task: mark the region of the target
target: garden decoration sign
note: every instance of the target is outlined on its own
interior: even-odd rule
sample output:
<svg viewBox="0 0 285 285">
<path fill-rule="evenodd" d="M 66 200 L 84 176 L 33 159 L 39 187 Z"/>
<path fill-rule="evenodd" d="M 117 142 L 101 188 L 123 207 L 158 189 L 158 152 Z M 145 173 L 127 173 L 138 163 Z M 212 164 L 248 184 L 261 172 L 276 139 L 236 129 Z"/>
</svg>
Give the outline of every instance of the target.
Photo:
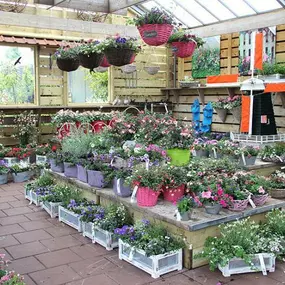
<svg viewBox="0 0 285 285">
<path fill-rule="evenodd" d="M 204 78 L 211 75 L 219 75 L 220 73 L 220 36 L 214 36 L 216 37 L 211 37 L 203 39 L 205 43 L 202 47 L 196 49 L 192 57 L 192 77 L 195 78 Z"/>
</svg>

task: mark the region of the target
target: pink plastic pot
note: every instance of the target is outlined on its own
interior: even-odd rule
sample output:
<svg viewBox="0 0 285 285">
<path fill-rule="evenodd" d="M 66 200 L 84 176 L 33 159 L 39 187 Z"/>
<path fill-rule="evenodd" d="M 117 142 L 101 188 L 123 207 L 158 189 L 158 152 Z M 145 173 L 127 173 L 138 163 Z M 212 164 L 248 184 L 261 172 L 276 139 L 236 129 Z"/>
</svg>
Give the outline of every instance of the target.
<svg viewBox="0 0 285 285">
<path fill-rule="evenodd" d="M 173 203 L 176 202 L 184 195 L 185 191 L 185 186 L 183 183 L 182 185 L 176 188 L 170 188 L 166 189 L 164 186 L 163 192 L 164 200 L 168 201 Z"/>
<path fill-rule="evenodd" d="M 158 197 L 160 193 L 160 191 L 155 191 L 147 187 L 139 187 L 137 193 L 137 202 L 138 206 L 143 207 L 152 207 L 156 205 L 157 203 Z"/>
</svg>

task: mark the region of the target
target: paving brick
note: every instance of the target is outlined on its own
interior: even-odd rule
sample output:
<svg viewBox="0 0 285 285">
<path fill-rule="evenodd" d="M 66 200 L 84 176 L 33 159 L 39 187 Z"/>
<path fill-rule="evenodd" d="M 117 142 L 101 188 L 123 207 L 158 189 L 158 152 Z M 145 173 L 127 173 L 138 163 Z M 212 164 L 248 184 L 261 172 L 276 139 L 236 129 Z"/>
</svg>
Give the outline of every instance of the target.
<svg viewBox="0 0 285 285">
<path fill-rule="evenodd" d="M 69 283 L 65 284 L 68 285 L 98 285 L 117 285 L 119 284 L 107 276 L 103 274 L 100 275 L 95 276 L 97 277 L 91 277 L 84 279 L 76 281 Z"/>
<path fill-rule="evenodd" d="M 8 235 L 6 236 L 0 236 L 0 247 L 4 247 L 2 248 L 6 247 L 19 244 L 19 243 L 12 235 Z M 1 228 L 0 226 L 0 230 L 1 232 Z"/>
<path fill-rule="evenodd" d="M 17 233 L 24 232 L 25 230 L 17 224 L 14 224 L 12 225 L 1 226 L 0 229 L 0 236 L 1 236 Z"/>
<path fill-rule="evenodd" d="M 52 235 L 54 237 L 59 237 L 78 233 L 78 231 L 66 225 L 61 223 L 57 223 L 57 225 L 53 225 L 53 227 L 47 228 L 46 231 Z"/>
<path fill-rule="evenodd" d="M 0 218 L 0 224 L 4 226 L 5 225 L 20 223 L 29 221 L 29 219 L 23 215 L 18 215 L 16 216 L 12 216 L 8 217 Z"/>
<path fill-rule="evenodd" d="M 47 228 L 52 226 L 52 224 L 47 221 L 43 220 L 44 221 L 30 221 L 21 223 L 21 225 L 25 230 L 29 231 L 39 229 Z"/>
<path fill-rule="evenodd" d="M 91 239 L 87 238 L 88 237 L 83 237 L 81 233 L 76 233 L 78 234 L 72 234 L 72 238 L 73 237 L 77 239 L 83 244 L 90 244 L 92 243 Z"/>
<path fill-rule="evenodd" d="M 282 285 L 282 283 L 272 279 L 268 277 L 271 275 L 267 276 L 263 276 L 261 272 L 259 277 L 249 277 L 251 276 L 247 274 L 242 276 L 241 279 L 237 279 L 225 284 L 234 285 L 273 285 Z M 230 279 L 232 277 L 231 275 Z M 284 278 L 283 281 L 284 283 Z"/>
<path fill-rule="evenodd" d="M 4 185 L 3 186 L 2 184 L 0 188 L 5 191 L 21 190 L 24 191 L 24 187 L 25 183 L 9 183 Z"/>
<path fill-rule="evenodd" d="M 31 213 L 28 213 L 24 215 L 29 218 L 31 220 L 44 220 L 50 217 L 45 211 L 37 212 L 32 211 Z"/>
<path fill-rule="evenodd" d="M 75 262 L 68 265 L 76 272 L 83 277 L 87 277 L 91 275 L 93 275 L 104 274 L 104 273 L 116 270 L 118 267 L 111 262 L 111 261 L 107 259 L 102 256 L 98 256 L 90 259 L 85 259 L 81 261 Z"/>
<path fill-rule="evenodd" d="M 38 285 L 28 276 L 30 275 L 23 275 L 25 284 L 28 285 Z"/>
<path fill-rule="evenodd" d="M 81 242 L 71 236 L 64 236 L 62 237 L 58 237 L 41 241 L 41 243 L 45 246 L 51 251 L 53 251 L 74 246 L 81 245 Z"/>
<path fill-rule="evenodd" d="M 15 198 L 20 201 L 21 200 L 23 200 L 23 194 L 18 194 L 20 195 L 14 195 Z"/>
<path fill-rule="evenodd" d="M 0 253 L 5 254 L 5 256 L 4 260 L 10 260 L 11 261 L 12 260 L 12 256 L 3 248 L 0 248 Z"/>
<path fill-rule="evenodd" d="M 18 199 L 13 196 L 3 196 L 5 197 L 0 197 L 0 203 L 10 202 L 13 201 L 18 201 L 16 200 Z"/>
<path fill-rule="evenodd" d="M 19 215 L 23 214 L 32 213 L 33 211 L 27 207 L 17 207 L 19 208 L 15 208 L 3 210 L 4 213 L 9 216 Z"/>
<path fill-rule="evenodd" d="M 112 253 L 108 253 L 105 248 L 101 246 L 92 244 L 84 244 L 86 245 L 71 247 L 71 250 L 84 259 L 87 259 L 92 258 L 98 256 L 105 256 L 108 254 L 110 255 Z"/>
<path fill-rule="evenodd" d="M 9 265 L 9 269 L 12 270 L 13 270 L 19 274 L 25 274 L 29 273 L 34 272 L 45 269 L 45 267 L 34 257 L 30 256 L 30 257 L 23 258 L 12 261 L 13 262 Z"/>
<path fill-rule="evenodd" d="M 48 268 L 51 267 L 55 267 L 57 266 L 75 262 L 82 260 L 81 258 L 72 251 L 69 249 L 63 249 L 57 251 L 41 254 L 36 256 L 37 259 Z"/>
<path fill-rule="evenodd" d="M 176 275 L 169 278 L 164 278 L 162 277 L 158 280 L 150 284 L 153 285 L 174 285 L 172 284 L 179 285 L 201 285 L 201 283 L 199 283 L 190 279 L 190 278 L 181 274 L 177 275 Z M 218 283 L 212 283 L 212 285 L 216 285 Z M 133 283 L 136 284 L 138 283 Z M 203 282 L 202 284 L 204 284 Z"/>
<path fill-rule="evenodd" d="M 35 242 L 34 242 L 23 244 L 7 247 L 6 248 L 6 249 L 14 259 L 16 259 L 26 257 L 43 253 L 48 252 L 48 250 L 44 245 L 37 241 Z"/>
<path fill-rule="evenodd" d="M 5 217 L 7 216 L 1 209 L 0 212 L 0 218 Z"/>
<path fill-rule="evenodd" d="M 9 202 L 10 205 L 15 208 L 18 207 L 28 206 L 29 205 L 29 201 L 27 200 L 25 200 L 21 199 L 23 200 L 18 201 L 20 200 Z"/>
<path fill-rule="evenodd" d="M 268 276 L 270 278 L 276 280 L 280 282 L 284 282 L 282 283 L 285 284 L 285 265 L 283 261 L 282 263 L 278 263 L 276 264 L 276 268 L 274 273 L 269 273 Z"/>
<path fill-rule="evenodd" d="M 7 202 L 3 203 L 0 203 L 0 210 L 12 208 L 12 206 Z"/>
<path fill-rule="evenodd" d="M 13 190 L 6 191 L 2 191 L 0 194 L 0 197 L 5 197 L 10 196 L 21 195 L 22 193 L 22 196 L 24 192 L 22 192 L 18 190 L 13 189 Z"/>
<path fill-rule="evenodd" d="M 65 265 L 61 266 L 60 266 L 44 270 L 29 274 L 31 278 L 35 281 L 36 284 L 53 285 L 65 284 L 66 283 L 74 281 L 80 279 L 80 276 L 72 270 L 72 269 Z"/>
<path fill-rule="evenodd" d="M 40 229 L 38 230 L 30 231 L 22 233 L 16 234 L 14 234 L 14 237 L 21 243 L 28 243 L 33 241 L 37 241 L 41 240 L 48 239 L 52 238 L 52 236 L 42 229 Z"/>
</svg>

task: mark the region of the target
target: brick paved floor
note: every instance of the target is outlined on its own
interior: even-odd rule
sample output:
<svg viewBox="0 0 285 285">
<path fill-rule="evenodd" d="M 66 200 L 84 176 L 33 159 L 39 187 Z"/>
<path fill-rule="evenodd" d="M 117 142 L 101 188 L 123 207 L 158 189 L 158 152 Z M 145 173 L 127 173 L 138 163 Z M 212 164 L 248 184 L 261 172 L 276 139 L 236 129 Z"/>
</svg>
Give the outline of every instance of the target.
<svg viewBox="0 0 285 285">
<path fill-rule="evenodd" d="M 10 268 L 25 276 L 25 282 L 29 285 L 56 285 L 60 284 L 79 285 L 141 285 L 145 284 L 160 285 L 174 284 L 179 285 L 216 285 L 218 281 L 222 284 L 237 285 L 278 285 L 285 284 L 285 263 L 278 263 L 276 272 L 264 277 L 261 273 L 238 275 L 228 278 L 223 278 L 220 272 L 210 272 L 207 266 L 192 270 L 185 270 L 168 274 L 158 279 L 152 279 L 148 274 L 118 259 L 116 250 L 109 252 L 99 245 L 93 245 L 90 240 L 83 237 L 75 230 L 59 222 L 55 219 L 50 219 L 49 215 L 38 207 L 31 205 L 24 199 L 23 190 L 23 184 L 15 184 L 11 183 L 0 187 L 0 253 L 5 253 L 12 262 Z"/>
</svg>

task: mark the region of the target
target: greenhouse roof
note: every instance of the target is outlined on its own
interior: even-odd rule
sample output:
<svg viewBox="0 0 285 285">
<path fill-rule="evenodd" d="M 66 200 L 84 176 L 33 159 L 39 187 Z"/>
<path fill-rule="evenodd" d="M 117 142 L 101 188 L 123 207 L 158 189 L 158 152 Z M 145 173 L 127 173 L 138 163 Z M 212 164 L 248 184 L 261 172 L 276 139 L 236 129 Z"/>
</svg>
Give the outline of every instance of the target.
<svg viewBox="0 0 285 285">
<path fill-rule="evenodd" d="M 253 16 L 285 8 L 285 0 L 155 0 L 151 1 L 145 1 L 134 7 L 140 8 L 140 11 L 149 10 L 154 7 L 160 6 L 171 14 L 186 27 L 195 28 L 235 19 L 249 16 Z"/>
</svg>

